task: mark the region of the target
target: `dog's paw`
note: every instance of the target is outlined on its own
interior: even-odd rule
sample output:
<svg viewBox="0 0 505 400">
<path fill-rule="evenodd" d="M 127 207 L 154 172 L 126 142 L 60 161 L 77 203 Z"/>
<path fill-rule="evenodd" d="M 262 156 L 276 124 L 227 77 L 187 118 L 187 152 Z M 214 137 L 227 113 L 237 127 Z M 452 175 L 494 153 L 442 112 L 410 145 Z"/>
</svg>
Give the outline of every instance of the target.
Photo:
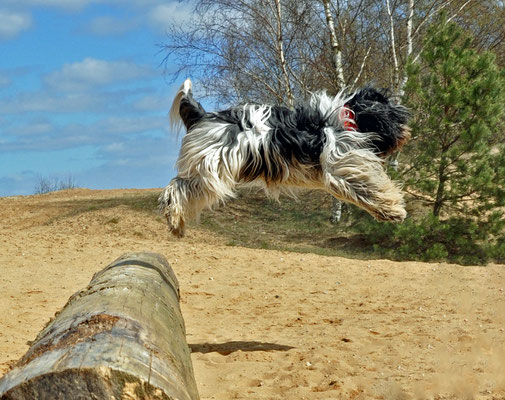
<svg viewBox="0 0 505 400">
<path fill-rule="evenodd" d="M 178 238 L 183 238 L 185 235 L 185 230 L 184 228 L 180 226 L 176 227 L 172 226 L 169 226 L 169 230 L 172 234 L 173 235 Z"/>
<path fill-rule="evenodd" d="M 183 218 L 172 213 L 168 214 L 166 214 L 166 217 L 168 225 L 169 230 L 172 234 L 174 236 L 178 238 L 183 238 L 185 234 L 185 222 Z"/>
<path fill-rule="evenodd" d="M 381 210 L 381 211 L 374 214 L 374 218 L 379 221 L 384 222 L 394 222 L 399 223 L 404 221 L 407 215 L 407 213 L 404 207 L 396 207 L 389 210 Z"/>
<path fill-rule="evenodd" d="M 185 233 L 185 221 L 178 211 L 173 205 L 169 205 L 166 203 L 160 203 L 160 209 L 161 213 L 165 218 L 167 222 L 169 232 L 173 235 L 178 238 L 184 237 Z"/>
</svg>

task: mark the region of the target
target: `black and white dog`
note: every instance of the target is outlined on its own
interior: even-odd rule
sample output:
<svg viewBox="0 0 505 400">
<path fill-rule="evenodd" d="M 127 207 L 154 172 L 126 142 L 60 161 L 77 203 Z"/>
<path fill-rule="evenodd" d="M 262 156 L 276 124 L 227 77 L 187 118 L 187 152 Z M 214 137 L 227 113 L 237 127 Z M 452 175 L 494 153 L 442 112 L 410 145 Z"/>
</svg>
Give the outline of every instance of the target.
<svg viewBox="0 0 505 400">
<path fill-rule="evenodd" d="M 325 190 L 338 199 L 355 204 L 381 221 L 401 221 L 407 216 L 400 187 L 391 181 L 383 168 L 383 158 L 403 145 L 410 136 L 407 126 L 408 109 L 394 103 L 385 92 L 368 87 L 349 95 L 342 93 L 332 98 L 322 91 L 311 96 L 310 101 L 293 109 L 279 106 L 247 104 L 216 112 L 206 112 L 192 96 L 192 83 L 188 78 L 177 92 L 170 113 L 172 128 L 179 128 L 184 124 L 188 132 L 183 139 L 177 164 L 178 174 L 163 191 L 159 198 L 160 210 L 167 219 L 170 231 L 178 237 L 184 236 L 186 221 L 197 217 L 203 209 L 233 196 L 239 183 L 259 183 L 270 196 L 277 197 L 282 189 L 297 187 Z"/>
</svg>

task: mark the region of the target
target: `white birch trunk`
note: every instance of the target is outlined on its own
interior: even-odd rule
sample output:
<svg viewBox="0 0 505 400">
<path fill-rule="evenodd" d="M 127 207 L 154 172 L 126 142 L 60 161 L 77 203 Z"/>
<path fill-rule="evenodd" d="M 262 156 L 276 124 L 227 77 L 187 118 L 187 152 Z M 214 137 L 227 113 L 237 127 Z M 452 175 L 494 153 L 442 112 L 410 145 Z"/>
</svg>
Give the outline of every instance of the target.
<svg viewBox="0 0 505 400">
<path fill-rule="evenodd" d="M 412 38 L 413 27 L 414 6 L 415 6 L 414 0 L 409 0 L 409 7 L 407 21 L 407 36 L 406 40 L 407 44 L 406 49 L 406 61 L 410 58 L 413 52 L 413 36 Z M 402 78 L 399 84 L 398 91 L 397 89 L 398 98 L 401 99 L 405 92 L 405 86 L 407 83 L 408 78 L 405 69 L 404 69 Z"/>
<path fill-rule="evenodd" d="M 294 98 L 291 87 L 286 62 L 284 51 L 283 41 L 282 26 L 282 13 L 280 0 L 275 0 L 276 13 L 277 23 L 277 49 L 280 63 L 285 87 L 287 95 L 287 102 L 290 107 L 294 107 Z"/>
<path fill-rule="evenodd" d="M 334 65 L 336 71 L 337 77 L 337 83 L 340 89 L 344 89 L 345 85 L 344 71 L 342 61 L 342 51 L 338 39 L 336 32 L 333 18 L 330 7 L 330 0 L 322 0 L 326 19 L 330 36 L 330 40 Z"/>
<path fill-rule="evenodd" d="M 391 7 L 390 0 L 386 0 L 386 8 L 389 18 L 390 28 L 389 30 L 391 46 L 391 51 L 393 63 L 393 68 L 392 85 L 395 91 L 397 91 L 400 79 L 400 75 L 398 58 L 396 48 L 396 35 L 395 28 L 393 11 Z"/>
<path fill-rule="evenodd" d="M 322 0 L 330 37 L 334 67 L 336 72 L 337 82 L 339 89 L 343 89 L 346 85 L 342 60 L 342 51 L 338 39 L 333 18 L 330 7 L 330 0 Z M 332 208 L 330 220 L 333 223 L 337 223 L 341 221 L 343 203 L 339 200 L 333 198 Z"/>
</svg>

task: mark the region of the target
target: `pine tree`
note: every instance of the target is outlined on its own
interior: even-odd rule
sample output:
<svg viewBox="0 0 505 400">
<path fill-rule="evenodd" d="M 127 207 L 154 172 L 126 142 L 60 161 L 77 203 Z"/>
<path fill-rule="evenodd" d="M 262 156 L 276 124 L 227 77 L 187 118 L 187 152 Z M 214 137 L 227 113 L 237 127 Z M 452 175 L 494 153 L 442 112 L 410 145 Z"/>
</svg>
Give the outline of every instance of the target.
<svg viewBox="0 0 505 400">
<path fill-rule="evenodd" d="M 471 48 L 471 39 L 454 23 L 434 25 L 428 33 L 420 59 L 408 67 L 409 80 L 406 87 L 405 102 L 411 108 L 413 116 L 412 127 L 413 139 L 406 151 L 404 175 L 408 191 L 429 204 L 433 216 L 455 216 L 487 224 L 488 232 L 498 233 L 503 221 L 499 208 L 505 204 L 505 144 L 492 139 L 499 134 L 505 111 L 505 73 L 496 66 L 493 54 L 486 52 L 479 53 Z"/>
</svg>

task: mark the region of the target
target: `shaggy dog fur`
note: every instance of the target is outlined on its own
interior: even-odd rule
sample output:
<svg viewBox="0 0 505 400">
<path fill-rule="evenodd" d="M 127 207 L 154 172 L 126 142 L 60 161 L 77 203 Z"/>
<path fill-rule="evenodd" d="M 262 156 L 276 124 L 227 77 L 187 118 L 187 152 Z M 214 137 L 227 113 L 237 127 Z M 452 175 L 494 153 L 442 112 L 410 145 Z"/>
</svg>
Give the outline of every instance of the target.
<svg viewBox="0 0 505 400">
<path fill-rule="evenodd" d="M 297 187 L 324 190 L 338 199 L 355 204 L 381 221 L 402 221 L 406 216 L 401 189 L 387 176 L 383 166 L 383 158 L 398 149 L 407 141 L 410 135 L 407 127 L 408 111 L 390 99 L 387 92 L 368 87 L 349 95 L 341 93 L 332 98 L 324 92 L 315 93 L 307 104 L 302 104 L 292 109 L 279 106 L 247 104 L 216 112 L 206 112 L 192 96 L 192 84 L 188 78 L 176 94 L 170 113 L 172 128 L 186 127 L 187 133 L 183 139 L 177 166 L 178 174 L 163 191 L 159 199 L 160 209 L 166 218 L 171 232 L 180 238 L 184 235 L 186 222 L 198 216 L 203 209 L 233 196 L 237 185 L 243 183 L 259 183 L 270 196 L 277 197 L 282 189 Z"/>
</svg>

